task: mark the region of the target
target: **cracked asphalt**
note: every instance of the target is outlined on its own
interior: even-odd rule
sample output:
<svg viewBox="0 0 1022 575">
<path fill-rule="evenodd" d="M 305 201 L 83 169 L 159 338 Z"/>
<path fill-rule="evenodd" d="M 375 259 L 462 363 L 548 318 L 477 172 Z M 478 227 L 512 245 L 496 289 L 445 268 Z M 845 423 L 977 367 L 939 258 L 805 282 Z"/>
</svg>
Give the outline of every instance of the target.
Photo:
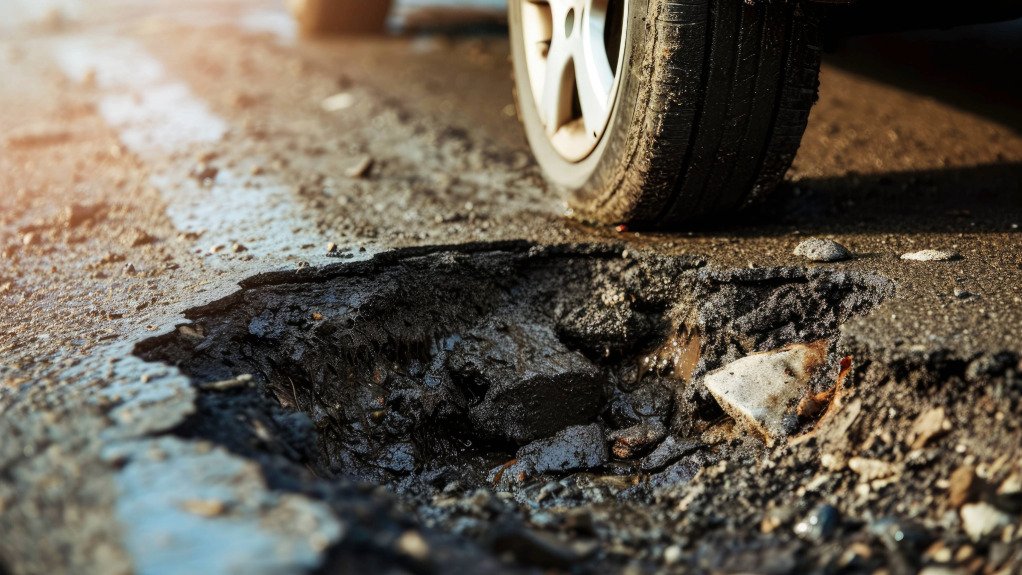
<svg viewBox="0 0 1022 575">
<path fill-rule="evenodd" d="M 363 549 L 336 551 L 356 532 L 411 533 L 406 512 L 389 500 L 368 500 L 362 508 L 325 503 L 329 497 L 281 487 L 265 467 L 217 443 L 175 431 L 195 412 L 200 390 L 177 368 L 135 356 L 138 342 L 176 332 L 187 311 L 228 297 L 253 276 L 301 278 L 387 257 L 394 249 L 466 244 L 499 248 L 521 240 L 536 246 L 585 245 L 694 260 L 712 272 L 784 268 L 889 279 L 894 292 L 865 313 L 843 318 L 832 345 L 859 365 L 858 406 L 872 456 L 912 467 L 912 454 L 872 446 L 897 443 L 927 406 L 927 396 L 940 397 L 952 428 L 931 459 L 932 471 L 868 503 L 842 499 L 834 505 L 867 524 L 904 497 L 915 507 L 900 512 L 927 525 L 954 555 L 948 562 L 936 551 L 906 566 L 872 557 L 861 564 L 897 573 L 945 563 L 952 572 L 1014 572 L 1022 563 L 1018 510 L 998 540 L 967 540 L 960 525 L 945 518 L 946 483 L 957 468 L 976 467 L 982 480 L 997 485 L 1022 454 L 1018 373 L 1022 370 L 1022 138 L 1017 87 L 1004 79 L 1022 60 L 1018 23 L 955 32 L 856 39 L 824 62 L 821 91 L 798 156 L 781 190 L 729 220 L 671 233 L 593 227 L 566 217 L 564 203 L 544 185 L 527 149 L 513 106 L 507 40 L 492 10 L 466 19 L 462 10 L 423 12 L 410 3 L 400 14 L 404 29 L 382 38 L 299 40 L 282 6 L 265 0 L 157 3 L 140 0 L 41 3 L 5 0 L 0 10 L 0 199 L 0 556 L 0 572 L 286 573 L 389 565 Z M 810 455 L 770 451 L 779 461 L 812 459 L 811 472 L 769 475 L 817 491 L 857 471 L 827 464 L 828 445 L 850 460 L 857 449 L 828 430 Z M 809 236 L 833 239 L 851 250 L 851 260 L 812 264 L 792 251 Z M 494 556 L 451 551 L 450 562 L 491 571 L 530 567 Z M 731 493 L 724 471 L 695 478 L 689 501 L 711 500 L 707 492 Z M 952 261 L 910 261 L 900 256 L 927 249 L 955 252 Z M 379 544 L 415 559 L 419 542 L 400 536 Z M 767 525 L 768 509 L 753 502 L 734 514 Z M 691 551 L 693 570 L 728 571 L 728 567 Z M 942 73 L 924 74 L 904 53 L 916 54 Z M 662 548 L 646 565 L 674 567 Z M 403 561 L 394 569 L 429 571 L 419 563 Z M 351 519 L 360 513 L 379 513 L 379 523 Z"/>
</svg>

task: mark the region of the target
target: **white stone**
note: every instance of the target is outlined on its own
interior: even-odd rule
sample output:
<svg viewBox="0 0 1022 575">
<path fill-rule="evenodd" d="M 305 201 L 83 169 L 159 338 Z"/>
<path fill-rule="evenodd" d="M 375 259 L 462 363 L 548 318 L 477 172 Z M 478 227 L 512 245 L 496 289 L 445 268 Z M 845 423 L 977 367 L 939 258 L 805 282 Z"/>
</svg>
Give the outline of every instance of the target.
<svg viewBox="0 0 1022 575">
<path fill-rule="evenodd" d="M 998 495 L 1007 496 L 1013 496 L 1022 493 L 1022 471 L 1014 471 L 1002 482 L 997 491 Z"/>
<path fill-rule="evenodd" d="M 668 565 L 674 565 L 680 562 L 682 557 L 682 551 L 680 547 L 676 545 L 671 545 L 664 550 L 664 562 Z"/>
<path fill-rule="evenodd" d="M 906 253 L 901 256 L 901 260 L 916 261 L 952 261 L 960 258 L 959 254 L 953 251 L 927 249 Z"/>
<path fill-rule="evenodd" d="M 960 511 L 963 527 L 967 535 L 974 541 L 979 541 L 989 535 L 994 534 L 1004 527 L 1011 523 L 1011 517 L 990 504 L 982 503 L 965 504 Z"/>
<path fill-rule="evenodd" d="M 812 376 L 823 364 L 826 356 L 825 341 L 811 344 L 797 344 L 773 351 L 746 356 L 706 375 L 704 384 L 723 409 L 737 421 L 747 426 L 762 436 L 767 443 L 786 435 L 785 418 L 794 416 L 798 402 L 812 391 L 809 385 Z"/>
<path fill-rule="evenodd" d="M 355 104 L 355 99 L 353 95 L 347 92 L 343 92 L 332 95 L 326 98 L 321 102 L 321 106 L 324 111 L 331 112 L 335 112 L 347 109 L 351 107 Z"/>
</svg>

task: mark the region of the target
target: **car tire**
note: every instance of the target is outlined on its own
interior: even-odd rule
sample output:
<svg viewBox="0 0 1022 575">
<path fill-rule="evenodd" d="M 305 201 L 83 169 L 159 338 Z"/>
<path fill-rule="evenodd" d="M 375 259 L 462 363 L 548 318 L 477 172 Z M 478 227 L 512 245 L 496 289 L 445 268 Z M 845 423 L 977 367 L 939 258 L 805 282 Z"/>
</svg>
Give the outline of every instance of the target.
<svg viewBox="0 0 1022 575">
<path fill-rule="evenodd" d="M 298 24 L 300 33 L 304 36 L 311 36 L 341 34 L 375 34 L 384 31 L 392 0 L 289 0 L 289 7 Z"/>
<path fill-rule="evenodd" d="M 591 139 L 599 122 L 582 123 L 591 145 L 565 149 L 556 142 L 563 128 L 546 129 L 571 114 L 549 111 L 567 109 L 566 97 L 548 98 L 560 104 L 547 105 L 545 90 L 553 65 L 557 37 L 568 38 L 597 0 L 510 0 L 509 13 L 516 100 L 527 138 L 546 179 L 566 193 L 572 213 L 585 220 L 645 227 L 662 227 L 691 222 L 732 210 L 751 198 L 768 192 L 780 182 L 792 162 L 817 95 L 819 64 L 816 18 L 797 2 L 721 0 L 610 0 L 599 3 L 605 13 L 604 40 L 608 61 L 615 60 L 614 84 L 604 129 L 595 142 Z M 535 10 L 564 15 L 564 5 L 574 5 L 581 12 L 553 25 L 533 25 Z M 614 25 L 606 16 L 615 10 L 613 2 L 622 2 L 617 47 L 608 43 L 606 31 Z M 578 85 L 591 82 L 577 78 L 571 108 L 576 114 L 585 109 Z M 549 31 L 551 38 L 537 49 L 535 41 Z M 568 122 L 583 122 L 585 114 Z"/>
</svg>

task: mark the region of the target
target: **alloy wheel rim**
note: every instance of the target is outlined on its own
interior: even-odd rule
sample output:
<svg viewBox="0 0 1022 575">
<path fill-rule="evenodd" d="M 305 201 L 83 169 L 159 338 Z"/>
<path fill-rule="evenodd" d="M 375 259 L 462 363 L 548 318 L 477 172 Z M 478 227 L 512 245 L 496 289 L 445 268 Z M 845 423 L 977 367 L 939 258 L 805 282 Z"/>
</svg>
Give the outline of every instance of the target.
<svg viewBox="0 0 1022 575">
<path fill-rule="evenodd" d="M 603 136 L 612 114 L 620 82 L 622 60 L 627 32 L 624 24 L 628 0 L 522 0 L 520 4 L 526 66 L 538 116 L 552 147 L 567 161 L 576 162 L 583 160 L 596 148 Z"/>
</svg>

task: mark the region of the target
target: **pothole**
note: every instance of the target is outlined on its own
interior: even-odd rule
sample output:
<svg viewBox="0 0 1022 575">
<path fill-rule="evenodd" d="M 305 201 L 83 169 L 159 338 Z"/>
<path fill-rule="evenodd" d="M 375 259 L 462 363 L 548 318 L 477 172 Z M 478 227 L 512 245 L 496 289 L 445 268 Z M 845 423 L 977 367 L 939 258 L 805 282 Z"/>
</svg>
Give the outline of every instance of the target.
<svg viewBox="0 0 1022 575">
<path fill-rule="evenodd" d="M 891 282 L 873 275 L 793 268 L 710 270 L 699 259 L 632 252 L 609 246 L 539 247 L 523 244 L 428 248 L 393 252 L 366 262 L 252 278 L 236 295 L 186 313 L 192 323 L 138 346 L 140 357 L 177 366 L 201 389 L 198 411 L 176 432 L 213 441 L 263 464 L 274 486 L 303 490 L 313 483 L 348 481 L 387 486 L 419 522 L 472 541 L 485 538 L 494 517 L 478 510 L 493 498 L 539 531 L 579 533 L 574 511 L 626 504 L 635 513 L 654 508 L 659 491 L 683 488 L 703 467 L 731 459 L 764 456 L 767 445 L 809 434 L 833 395 L 843 367 L 837 329 L 849 316 L 866 313 L 893 290 Z M 490 542 L 492 549 L 515 561 L 556 567 L 573 557 L 596 561 L 613 556 L 608 539 L 591 529 L 592 546 L 534 553 L 538 540 Z"/>
</svg>

